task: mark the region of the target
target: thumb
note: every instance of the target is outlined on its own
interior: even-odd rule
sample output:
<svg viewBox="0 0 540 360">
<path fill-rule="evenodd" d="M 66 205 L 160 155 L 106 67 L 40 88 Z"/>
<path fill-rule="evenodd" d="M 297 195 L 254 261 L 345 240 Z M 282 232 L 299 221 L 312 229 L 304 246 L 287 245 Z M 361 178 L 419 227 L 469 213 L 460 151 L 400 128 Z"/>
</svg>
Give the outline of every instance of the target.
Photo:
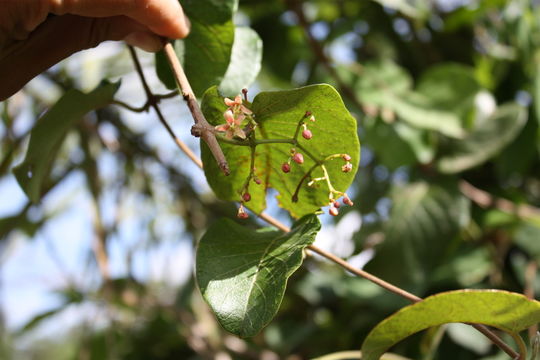
<svg viewBox="0 0 540 360">
<path fill-rule="evenodd" d="M 91 18 L 72 15 L 64 15 L 57 17 L 53 17 L 34 30 L 26 40 L 14 42 L 1 50 L 0 57 L 0 78 L 2 82 L 0 89 L 0 102 L 12 95 L 25 85 L 31 79 L 72 54 L 81 50 L 94 47 L 106 40 L 125 40 L 134 45 L 149 51 L 158 51 L 162 46 L 161 38 L 152 34 L 146 27 L 128 17 L 120 16 L 101 18 Z"/>
</svg>

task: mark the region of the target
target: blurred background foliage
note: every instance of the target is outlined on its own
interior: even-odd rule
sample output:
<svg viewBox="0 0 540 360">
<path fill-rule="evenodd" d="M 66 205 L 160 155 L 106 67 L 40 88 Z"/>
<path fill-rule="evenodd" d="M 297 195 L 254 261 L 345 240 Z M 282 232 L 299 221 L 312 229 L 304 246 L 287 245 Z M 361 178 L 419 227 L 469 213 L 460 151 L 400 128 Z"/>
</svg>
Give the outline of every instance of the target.
<svg viewBox="0 0 540 360">
<path fill-rule="evenodd" d="M 362 144 L 362 164 L 352 189 L 355 207 L 343 209 L 337 218 L 325 218 L 319 244 L 353 263 L 419 296 L 461 288 L 496 288 L 525 293 L 532 297 L 540 292 L 540 277 L 536 276 L 540 254 L 540 1 L 523 0 L 505 1 L 353 0 L 269 1 L 241 0 L 235 22 L 255 29 L 263 43 L 262 67 L 249 95 L 263 89 L 286 89 L 320 82 L 334 84 L 357 120 Z M 0 107 L 0 178 L 3 216 L 0 220 L 0 260 L 6 265 L 20 242 L 43 242 L 47 254 L 57 266 L 59 280 L 48 290 L 55 295 L 44 311 L 31 314 L 13 327 L 8 321 L 15 308 L 26 306 L 24 295 L 2 307 L 0 359 L 307 359 L 338 351 L 358 349 L 372 327 L 408 302 L 313 256 L 291 279 L 280 312 L 263 332 L 251 339 L 239 339 L 225 333 L 213 318 L 190 277 L 193 248 L 209 223 L 222 216 L 235 218 L 235 205 L 221 202 L 212 195 L 200 172 L 175 147 L 152 114 L 135 114 L 113 106 L 86 115 L 70 133 L 53 167 L 47 193 L 40 205 L 32 205 L 15 193 L 11 168 L 21 161 L 34 120 L 68 88 L 92 89 L 102 78 L 124 79 L 117 97 L 135 106 L 145 101 L 125 48 L 111 44 L 102 46 L 100 56 L 82 54 L 52 68 Z M 505 359 L 504 355 L 466 326 L 452 325 L 415 335 L 391 350 L 412 359 Z M 195 149 L 198 141 L 189 137 L 190 117 L 177 98 L 163 101 L 163 112 L 183 139 Z M 101 244 L 108 250 L 111 272 L 102 278 L 91 248 Z M 141 54 L 146 73 L 152 74 L 154 57 Z M 79 211 L 87 221 L 62 228 Z M 13 289 L 4 270 L 2 298 Z M 52 226 L 60 226 L 58 241 L 50 239 Z M 290 221 L 276 208 L 272 213 L 285 222 Z M 155 92 L 166 89 L 152 77 Z M 39 266 L 19 257 L 22 267 Z M 69 241 L 72 253 L 62 251 L 64 241 Z M 160 276 L 153 276 L 152 267 L 158 267 Z"/>
</svg>

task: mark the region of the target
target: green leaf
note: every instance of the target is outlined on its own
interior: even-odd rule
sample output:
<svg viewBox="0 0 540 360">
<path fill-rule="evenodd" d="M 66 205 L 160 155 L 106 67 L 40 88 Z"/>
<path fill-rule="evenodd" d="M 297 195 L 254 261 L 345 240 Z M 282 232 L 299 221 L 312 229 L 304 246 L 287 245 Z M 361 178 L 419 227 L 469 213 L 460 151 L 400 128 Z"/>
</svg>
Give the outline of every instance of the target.
<svg viewBox="0 0 540 360">
<path fill-rule="evenodd" d="M 347 174 L 341 171 L 344 162 L 340 157 L 323 163 L 328 171 L 332 185 L 337 191 L 345 192 L 354 179 L 360 156 L 360 146 L 357 135 L 356 121 L 346 109 L 340 96 L 331 85 L 321 84 L 285 91 L 261 92 L 255 98 L 251 107 L 258 125 L 255 131 L 256 139 L 292 139 L 298 124 L 304 117 L 306 111 L 311 111 L 316 118 L 315 122 L 306 121 L 313 134 L 311 141 L 298 136 L 298 143 L 309 151 L 318 161 L 334 154 L 350 154 L 353 170 Z M 256 213 L 262 212 L 266 206 L 265 192 L 271 187 L 279 192 L 278 199 L 280 206 L 289 211 L 296 218 L 315 212 L 321 207 L 328 205 L 329 188 L 325 181 L 318 182 L 312 187 L 308 187 L 309 178 L 303 182 L 298 195 L 298 202 L 293 202 L 292 197 L 302 178 L 315 163 L 305 152 L 302 166 L 292 162 L 290 173 L 286 174 L 281 171 L 281 165 L 289 160 L 291 148 L 296 147 L 289 143 L 271 143 L 256 146 L 255 168 L 257 177 L 263 182 L 259 185 L 250 182 L 251 201 L 247 204 Z M 212 189 L 219 198 L 230 201 L 240 201 L 239 193 L 249 173 L 250 167 L 250 147 L 221 143 L 232 173 L 228 176 L 223 175 L 205 144 L 202 144 L 202 158 L 206 177 Z M 213 125 L 224 123 L 223 112 L 227 109 L 216 88 L 211 88 L 205 94 L 201 103 L 202 110 L 208 121 Z M 311 174 L 311 178 L 318 178 L 324 176 L 320 165 Z"/>
<path fill-rule="evenodd" d="M 262 42 L 257 33 L 251 29 L 246 27 L 238 27 L 235 31 L 234 43 L 232 49 L 232 54 L 230 62 L 224 77 L 219 87 L 220 92 L 226 96 L 234 96 L 238 94 L 242 88 L 246 88 L 255 80 L 261 68 L 262 54 Z"/>
<path fill-rule="evenodd" d="M 37 123 L 32 130 L 28 150 L 24 161 L 13 170 L 19 184 L 31 201 L 37 203 L 40 199 L 41 192 L 46 182 L 55 157 L 72 125 L 89 111 L 103 107 L 111 102 L 120 85 L 119 83 L 104 83 L 88 94 L 74 89 L 68 91 L 62 97 Z"/>
<path fill-rule="evenodd" d="M 364 104 L 389 109 L 393 111 L 403 120 L 411 125 L 419 128 L 437 131 L 450 137 L 460 138 L 464 134 L 459 117 L 453 112 L 437 107 L 438 103 L 422 93 L 413 91 L 412 86 L 412 80 L 409 74 L 402 68 L 390 61 L 382 61 L 366 64 L 354 86 Z"/>
<path fill-rule="evenodd" d="M 390 197 L 392 205 L 389 218 L 384 227 L 384 233 L 385 237 L 383 243 L 376 248 L 376 255 L 373 260 L 366 265 L 366 270 L 400 286 L 414 284 L 418 286 L 425 286 L 433 270 L 441 261 L 441 257 L 445 254 L 452 239 L 469 220 L 469 201 L 463 197 L 454 182 L 435 184 L 420 181 L 403 186 L 395 186 Z M 397 271 L 387 265 L 391 263 L 398 263 L 408 271 Z"/>
<path fill-rule="evenodd" d="M 409 336 L 427 328 L 455 322 L 482 324 L 497 328 L 511 334 L 516 334 L 525 329 L 540 322 L 540 302 L 528 299 L 520 294 L 497 290 L 459 290 L 431 296 L 418 303 L 406 307 L 381 322 L 369 333 L 362 346 L 363 360 L 377 360 L 390 347 Z"/>
<path fill-rule="evenodd" d="M 198 285 L 205 299 L 215 314 L 220 324 L 228 331 L 242 337 L 253 336 L 269 323 L 277 312 L 283 298 L 288 278 L 300 267 L 304 248 L 313 242 L 317 233 L 321 229 L 317 216 L 309 215 L 298 221 L 289 233 L 284 234 L 272 228 L 265 228 L 254 231 L 226 219 L 221 219 L 209 228 L 199 243 L 196 256 L 196 274 Z"/>
<path fill-rule="evenodd" d="M 429 98 L 432 104 L 438 109 L 449 111 L 454 113 L 463 118 L 467 113 L 473 109 L 475 97 L 482 88 L 474 76 L 474 68 L 456 63 L 445 63 L 439 65 L 433 66 L 423 73 L 418 83 L 417 92 Z"/>
<path fill-rule="evenodd" d="M 187 0 L 181 1 L 183 8 L 191 23 L 190 35 L 184 40 L 175 41 L 174 46 L 176 53 L 183 65 L 184 69 L 196 96 L 202 95 L 206 89 L 221 82 L 227 70 L 231 56 L 235 33 L 233 17 L 238 5 L 237 0 L 218 1 L 214 0 Z M 158 52 L 156 56 L 156 69 L 159 79 L 170 89 L 176 89 L 176 84 L 171 70 L 163 52 Z"/>
<path fill-rule="evenodd" d="M 483 123 L 481 127 L 476 128 L 462 140 L 455 140 L 450 142 L 449 149 L 442 155 L 438 161 L 437 166 L 440 171 L 444 173 L 456 173 L 470 169 L 483 163 L 499 153 L 517 136 L 525 124 L 527 119 L 527 113 L 526 109 L 516 104 L 507 104 L 498 108 L 492 116 Z"/>
</svg>

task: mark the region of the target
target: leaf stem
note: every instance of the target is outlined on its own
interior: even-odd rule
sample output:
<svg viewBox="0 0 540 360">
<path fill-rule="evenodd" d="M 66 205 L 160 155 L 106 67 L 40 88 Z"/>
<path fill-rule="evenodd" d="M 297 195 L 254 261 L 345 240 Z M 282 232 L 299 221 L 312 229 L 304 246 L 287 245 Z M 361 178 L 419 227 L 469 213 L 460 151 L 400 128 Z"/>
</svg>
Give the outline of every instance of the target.
<svg viewBox="0 0 540 360">
<path fill-rule="evenodd" d="M 172 45 L 168 40 L 164 46 L 164 52 L 172 70 L 178 87 L 181 92 L 184 99 L 186 101 L 195 123 L 191 130 L 192 135 L 202 138 L 208 146 L 222 171 L 225 175 L 229 175 L 230 172 L 226 158 L 215 137 L 215 130 L 207 121 L 201 111 L 190 84 L 180 63 Z"/>
</svg>

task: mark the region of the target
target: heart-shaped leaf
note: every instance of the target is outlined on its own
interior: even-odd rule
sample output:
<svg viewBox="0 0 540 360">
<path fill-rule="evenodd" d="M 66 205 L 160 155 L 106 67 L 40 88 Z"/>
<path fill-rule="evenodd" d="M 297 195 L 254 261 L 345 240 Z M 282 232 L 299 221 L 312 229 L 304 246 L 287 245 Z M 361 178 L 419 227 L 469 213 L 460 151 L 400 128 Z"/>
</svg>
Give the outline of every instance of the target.
<svg viewBox="0 0 540 360">
<path fill-rule="evenodd" d="M 329 186 L 325 176 L 337 192 L 345 192 L 354 179 L 360 156 L 360 146 L 357 134 L 356 121 L 346 109 L 340 96 L 331 85 L 321 84 L 290 90 L 258 93 L 251 105 L 247 104 L 253 112 L 257 126 L 255 133 L 256 146 L 254 166 L 261 185 L 250 181 L 249 190 L 252 199 L 248 204 L 251 209 L 260 214 L 266 207 L 265 193 L 271 187 L 278 191 L 279 204 L 297 218 L 314 212 L 320 208 L 329 204 Z M 205 174 L 210 186 L 219 198 L 230 201 L 239 201 L 242 188 L 250 172 L 251 147 L 221 143 L 232 172 L 228 177 L 223 175 L 205 144 L 202 144 L 202 156 Z M 204 95 L 201 106 L 204 114 L 211 124 L 216 125 L 224 123 L 223 113 L 227 108 L 216 87 L 211 88 Z M 291 170 L 288 174 L 282 171 L 282 164 L 290 160 L 292 148 L 303 154 L 304 164 L 290 163 Z M 313 136 L 309 140 L 298 135 L 297 144 L 291 143 L 299 124 L 303 119 Z M 338 154 L 349 154 L 352 171 L 343 173 L 342 166 L 346 163 Z M 313 123 L 305 115 L 307 110 L 317 119 Z M 317 166 L 317 162 L 324 165 L 328 176 L 324 172 L 323 167 Z M 312 186 L 308 186 L 309 181 L 317 179 Z M 336 154 L 334 158 L 324 161 L 327 157 Z M 296 193 L 298 201 L 296 203 L 293 198 Z"/>
<path fill-rule="evenodd" d="M 284 234 L 272 228 L 265 228 L 254 231 L 226 219 L 221 219 L 209 228 L 199 243 L 196 256 L 196 274 L 198 285 L 206 301 L 212 309 L 221 325 L 228 331 L 242 337 L 253 336 L 269 323 L 278 311 L 285 291 L 287 280 L 301 265 L 303 249 L 314 241 L 316 235 L 320 228 L 320 223 L 315 215 L 309 215 L 298 221 L 289 233 Z"/>
<path fill-rule="evenodd" d="M 376 360 L 390 347 L 409 336 L 427 328 L 444 324 L 457 322 L 482 324 L 497 328 L 514 335 L 527 328 L 540 322 L 540 302 L 531 300 L 520 294 L 497 290 L 459 290 L 431 296 L 418 303 L 403 308 L 377 325 L 369 334 L 362 345 L 363 360 Z"/>
</svg>

